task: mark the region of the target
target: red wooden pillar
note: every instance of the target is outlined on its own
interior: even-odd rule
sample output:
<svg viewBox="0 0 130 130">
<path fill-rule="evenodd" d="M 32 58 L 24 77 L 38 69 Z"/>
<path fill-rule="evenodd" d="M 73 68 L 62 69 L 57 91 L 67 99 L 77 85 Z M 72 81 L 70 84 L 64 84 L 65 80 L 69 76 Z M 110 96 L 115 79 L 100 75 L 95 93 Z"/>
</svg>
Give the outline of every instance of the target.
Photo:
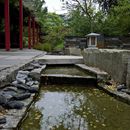
<svg viewBox="0 0 130 130">
<path fill-rule="evenodd" d="M 40 31 L 41 33 L 40 28 L 39 26 L 38 33 L 38 37 L 40 43 Z"/>
<path fill-rule="evenodd" d="M 37 40 L 37 45 L 39 43 L 39 39 L 38 32 L 38 23 L 37 25 L 37 29 L 36 32 L 37 30 L 36 34 L 37 38 L 36 36 Z"/>
<path fill-rule="evenodd" d="M 32 18 L 32 22 L 33 26 L 32 24 L 33 32 L 33 47 L 35 44 L 35 20 L 33 16 Z"/>
<path fill-rule="evenodd" d="M 28 48 L 31 49 L 31 16 L 28 16 Z"/>
<path fill-rule="evenodd" d="M 38 43 L 40 41 L 39 36 L 40 35 L 39 32 L 39 25 L 38 27 L 38 33 L 37 38 L 38 36 Z"/>
<path fill-rule="evenodd" d="M 23 7 L 22 0 L 19 0 L 19 42 L 20 46 L 19 44 L 20 49 L 23 49 Z"/>
<path fill-rule="evenodd" d="M 10 49 L 10 22 L 9 9 L 9 0 L 5 0 L 4 6 L 5 4 L 5 11 L 4 9 L 5 15 L 5 46 L 7 51 L 11 50 Z"/>
</svg>

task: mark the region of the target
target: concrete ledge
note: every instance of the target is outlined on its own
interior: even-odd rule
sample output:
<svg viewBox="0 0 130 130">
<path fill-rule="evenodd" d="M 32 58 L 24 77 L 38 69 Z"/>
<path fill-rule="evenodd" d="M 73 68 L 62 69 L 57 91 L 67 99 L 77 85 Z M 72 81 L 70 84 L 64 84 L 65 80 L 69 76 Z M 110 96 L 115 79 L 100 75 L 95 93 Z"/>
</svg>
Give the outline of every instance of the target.
<svg viewBox="0 0 130 130">
<path fill-rule="evenodd" d="M 107 79 L 108 75 L 108 73 L 99 69 L 100 68 L 91 67 L 87 66 L 84 64 L 76 64 L 76 66 L 84 70 L 94 74 L 96 75 L 97 79 L 102 79 L 100 78 L 104 79 Z"/>
<path fill-rule="evenodd" d="M 50 55 L 45 55 L 45 56 L 38 58 L 35 59 L 37 60 L 41 63 L 48 64 L 79 64 L 83 63 L 83 57 L 79 56 L 66 56 L 62 55 L 64 56 Z"/>
</svg>

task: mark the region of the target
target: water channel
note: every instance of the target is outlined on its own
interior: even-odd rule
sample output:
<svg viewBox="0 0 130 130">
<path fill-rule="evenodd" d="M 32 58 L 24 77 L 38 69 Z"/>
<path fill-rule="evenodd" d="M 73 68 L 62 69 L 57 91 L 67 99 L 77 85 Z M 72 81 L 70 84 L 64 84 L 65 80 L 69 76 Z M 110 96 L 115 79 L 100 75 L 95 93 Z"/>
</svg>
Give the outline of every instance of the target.
<svg viewBox="0 0 130 130">
<path fill-rule="evenodd" d="M 130 128 L 130 106 L 122 102 L 118 101 L 112 97 L 108 95 L 94 86 L 86 85 L 42 85 L 40 89 L 40 91 L 39 96 L 38 96 L 36 101 L 33 103 L 29 112 L 26 119 L 22 122 L 21 127 L 18 129 L 23 130 L 129 130 Z M 50 70 L 46 70 L 46 72 L 51 73 L 53 69 Z M 60 72 L 56 71 L 56 73 L 60 73 L 65 72 L 60 70 Z M 71 71 L 69 69 L 69 73 L 72 73 L 72 68 Z"/>
</svg>

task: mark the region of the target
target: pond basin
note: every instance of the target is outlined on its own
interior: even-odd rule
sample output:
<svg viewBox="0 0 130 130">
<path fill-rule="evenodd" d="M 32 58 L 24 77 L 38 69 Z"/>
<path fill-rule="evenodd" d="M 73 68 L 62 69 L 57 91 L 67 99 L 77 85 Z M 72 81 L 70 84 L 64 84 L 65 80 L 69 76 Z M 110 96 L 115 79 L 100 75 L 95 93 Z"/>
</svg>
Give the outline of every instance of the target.
<svg viewBox="0 0 130 130">
<path fill-rule="evenodd" d="M 59 66 L 55 65 L 48 65 L 46 69 L 41 72 L 44 74 L 61 74 L 75 76 L 85 76 L 83 77 L 91 75 L 93 75 L 88 72 L 86 72 L 78 67 L 77 67 L 73 65 L 57 65 Z"/>
<path fill-rule="evenodd" d="M 129 130 L 130 128 L 130 106 L 117 100 L 94 87 L 92 86 L 74 86 L 60 85 L 51 85 L 47 86 L 43 85 L 45 86 L 41 86 L 40 94 L 39 95 L 36 102 L 33 104 L 30 110 L 26 119 L 22 124 L 20 130 Z"/>
<path fill-rule="evenodd" d="M 82 85 L 78 84 L 77 85 L 72 84 L 66 85 L 68 84 L 52 84 L 50 85 L 41 85 L 39 94 L 36 100 L 32 105 L 28 113 L 26 118 L 22 123 L 19 129 L 20 130 L 129 130 L 130 128 L 130 106 L 117 100 L 100 90 L 95 86 L 86 84 Z M 69 66 L 69 69 L 65 67 L 62 66 L 54 67 L 54 68 L 51 66 L 42 72 L 45 74 L 64 74 L 76 76 L 88 76 L 89 74 L 83 71 L 82 72 L 78 69 L 74 68 L 71 66 Z"/>
</svg>

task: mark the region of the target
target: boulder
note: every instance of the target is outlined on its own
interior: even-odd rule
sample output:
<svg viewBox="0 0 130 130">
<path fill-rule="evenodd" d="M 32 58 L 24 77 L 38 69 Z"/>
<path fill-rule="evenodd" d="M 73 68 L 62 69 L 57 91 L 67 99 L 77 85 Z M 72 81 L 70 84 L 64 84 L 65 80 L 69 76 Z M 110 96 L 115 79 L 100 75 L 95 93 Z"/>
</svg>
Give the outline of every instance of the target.
<svg viewBox="0 0 130 130">
<path fill-rule="evenodd" d="M 34 84 L 34 81 L 30 81 L 26 83 L 26 85 L 31 86 Z"/>
<path fill-rule="evenodd" d="M 29 73 L 29 71 L 24 71 L 20 70 L 22 71 L 18 71 L 18 74 L 24 75 L 28 75 Z"/>
<path fill-rule="evenodd" d="M 35 88 L 39 89 L 39 84 L 37 85 L 32 85 L 32 88 Z"/>
<path fill-rule="evenodd" d="M 26 80 L 27 82 L 32 81 L 32 80 L 33 79 L 28 77 Z"/>
<path fill-rule="evenodd" d="M 9 109 L 22 109 L 24 105 L 22 102 L 16 101 L 8 101 L 5 105 L 6 108 Z"/>
<path fill-rule="evenodd" d="M 18 89 L 27 90 L 28 90 L 28 86 L 24 84 L 17 84 L 15 85 Z"/>
<path fill-rule="evenodd" d="M 0 105 L 6 104 L 7 100 L 5 96 L 1 93 L 0 94 Z"/>
<path fill-rule="evenodd" d="M 32 95 L 30 93 L 26 93 L 24 94 L 20 94 L 14 95 L 12 99 L 17 100 L 23 100 L 28 98 Z"/>
<path fill-rule="evenodd" d="M 0 117 L 0 124 L 5 124 L 6 122 L 6 118 L 4 117 Z"/>
<path fill-rule="evenodd" d="M 117 87 L 117 91 L 121 91 L 122 89 L 126 89 L 127 87 L 123 84 L 118 86 Z"/>
<path fill-rule="evenodd" d="M 18 84 L 18 81 L 16 80 L 11 83 L 14 85 Z"/>
<path fill-rule="evenodd" d="M 11 100 L 11 99 L 13 96 L 14 95 L 17 93 L 13 91 L 5 91 L 7 92 L 2 91 L 2 95 L 6 98 L 6 102 L 5 103 L 10 100 Z"/>
<path fill-rule="evenodd" d="M 31 93 L 38 93 L 39 89 L 35 87 L 30 87 L 29 89 L 28 87 L 28 91 Z"/>
<path fill-rule="evenodd" d="M 34 66 L 30 66 L 26 67 L 23 71 L 32 71 L 34 68 Z"/>
<path fill-rule="evenodd" d="M 33 63 L 29 64 L 31 65 L 35 68 L 41 68 L 41 65 L 38 63 Z"/>
<path fill-rule="evenodd" d="M 7 91 L 12 91 L 17 92 L 17 88 L 15 87 L 7 87 L 2 90 L 4 91 L 6 92 Z"/>
<path fill-rule="evenodd" d="M 130 90 L 128 89 L 121 89 L 121 91 L 126 93 L 130 95 Z"/>
<path fill-rule="evenodd" d="M 39 82 L 38 81 L 34 81 L 34 85 L 39 85 Z"/>
<path fill-rule="evenodd" d="M 30 77 L 34 80 L 40 81 L 40 75 L 41 69 L 35 69 L 29 73 L 29 77 Z"/>
<path fill-rule="evenodd" d="M 25 84 L 26 80 L 28 77 L 29 71 L 19 71 L 16 77 L 16 79 L 18 83 L 22 83 Z"/>
</svg>

